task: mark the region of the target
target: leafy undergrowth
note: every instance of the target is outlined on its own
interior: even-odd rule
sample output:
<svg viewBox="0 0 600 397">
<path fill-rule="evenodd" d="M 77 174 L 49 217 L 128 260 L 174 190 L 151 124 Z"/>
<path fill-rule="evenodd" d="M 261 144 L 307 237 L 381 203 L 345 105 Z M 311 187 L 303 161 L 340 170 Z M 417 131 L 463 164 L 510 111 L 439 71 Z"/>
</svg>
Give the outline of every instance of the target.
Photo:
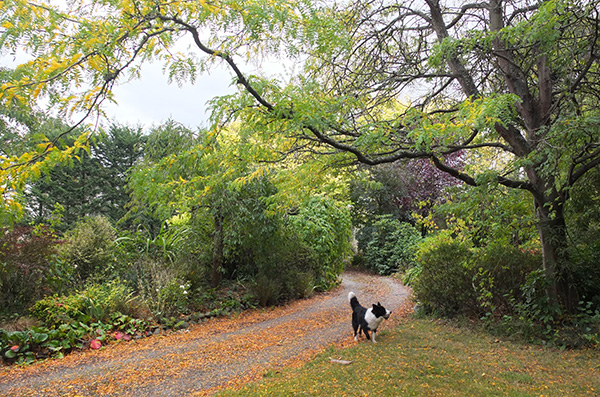
<svg viewBox="0 0 600 397">
<path fill-rule="evenodd" d="M 117 312 L 106 321 L 73 322 L 61 324 L 51 328 L 39 325 L 23 330 L 8 331 L 0 328 L 0 356 L 2 364 L 30 364 L 37 360 L 49 358 L 63 358 L 65 354 L 89 348 L 96 350 L 101 348 L 105 343 L 124 341 L 150 336 L 158 328 L 143 320 L 135 319 Z"/>
<path fill-rule="evenodd" d="M 499 340 L 479 332 L 425 319 L 406 318 L 395 328 L 382 332 L 376 345 L 363 341 L 350 347 L 332 348 L 300 368 L 288 369 L 278 373 L 266 373 L 264 380 L 246 385 L 240 390 L 225 390 L 220 395 L 264 396 L 269 395 L 333 395 L 337 396 L 370 395 L 529 395 L 533 396 L 596 395 L 600 392 L 600 358 L 596 350 L 559 351 L 538 346 L 524 345 Z M 348 366 L 330 362 L 330 358 L 352 361 Z"/>
</svg>

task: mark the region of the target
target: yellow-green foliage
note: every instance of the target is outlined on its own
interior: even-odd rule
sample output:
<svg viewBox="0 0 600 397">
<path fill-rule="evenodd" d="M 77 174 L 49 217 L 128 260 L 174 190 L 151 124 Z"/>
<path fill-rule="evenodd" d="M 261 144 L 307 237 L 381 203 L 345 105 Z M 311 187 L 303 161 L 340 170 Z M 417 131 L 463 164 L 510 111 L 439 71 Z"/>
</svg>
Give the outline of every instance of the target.
<svg viewBox="0 0 600 397">
<path fill-rule="evenodd" d="M 105 321 L 114 313 L 124 309 L 132 295 L 131 291 L 125 284 L 118 280 L 114 280 L 105 283 L 88 285 L 85 289 L 78 291 L 66 296 L 50 296 L 36 302 L 30 309 L 33 316 L 43 322 L 48 326 L 58 326 L 62 324 L 70 324 L 80 322 L 87 323 L 91 321 Z"/>
<path fill-rule="evenodd" d="M 110 259 L 110 252 L 109 248 L 116 238 L 116 234 L 115 230 L 106 217 L 97 216 L 87 218 L 78 223 L 75 228 L 65 234 L 65 243 L 61 246 L 60 257 L 74 267 L 81 280 L 84 281 L 96 272 L 101 272 L 108 267 Z"/>
</svg>

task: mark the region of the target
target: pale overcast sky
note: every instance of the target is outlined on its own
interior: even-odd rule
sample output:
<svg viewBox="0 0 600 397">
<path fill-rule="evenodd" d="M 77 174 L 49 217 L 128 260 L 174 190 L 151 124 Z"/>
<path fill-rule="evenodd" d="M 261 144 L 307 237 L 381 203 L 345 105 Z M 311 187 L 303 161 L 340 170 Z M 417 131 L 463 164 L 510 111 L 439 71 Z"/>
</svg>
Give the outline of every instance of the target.
<svg viewBox="0 0 600 397">
<path fill-rule="evenodd" d="M 170 118 L 183 124 L 192 129 L 199 126 L 207 127 L 210 113 L 207 109 L 207 102 L 217 96 L 235 93 L 237 88 L 231 85 L 233 73 L 224 62 L 219 65 L 213 65 L 210 71 L 198 75 L 195 84 L 185 82 L 180 88 L 176 82 L 168 83 L 168 76 L 162 72 L 162 66 L 158 64 L 147 64 L 142 68 L 141 79 L 122 84 L 114 88 L 114 98 L 118 101 L 118 105 L 108 103 L 105 107 L 107 114 L 116 121 L 124 124 L 141 125 L 147 127 L 158 124 Z M 288 81 L 292 75 L 298 72 L 298 65 L 288 59 L 281 60 L 277 59 L 264 60 L 259 64 L 249 64 L 238 59 L 234 58 L 241 70 L 246 75 L 259 74 L 277 78 L 281 81 Z"/>
<path fill-rule="evenodd" d="M 216 68 L 212 71 L 198 76 L 195 84 L 184 83 L 180 88 L 176 82 L 168 84 L 168 76 L 163 73 L 161 65 L 155 64 L 148 64 L 143 67 L 141 79 L 122 84 L 114 88 L 114 98 L 118 101 L 117 105 L 110 103 L 104 106 L 110 122 L 114 121 L 122 124 L 141 125 L 147 127 L 158 124 L 170 118 L 192 128 L 199 126 L 208 126 L 209 111 L 207 109 L 207 102 L 216 96 L 229 94 L 235 92 L 235 87 L 230 87 L 231 73 L 223 66 Z"/>
</svg>

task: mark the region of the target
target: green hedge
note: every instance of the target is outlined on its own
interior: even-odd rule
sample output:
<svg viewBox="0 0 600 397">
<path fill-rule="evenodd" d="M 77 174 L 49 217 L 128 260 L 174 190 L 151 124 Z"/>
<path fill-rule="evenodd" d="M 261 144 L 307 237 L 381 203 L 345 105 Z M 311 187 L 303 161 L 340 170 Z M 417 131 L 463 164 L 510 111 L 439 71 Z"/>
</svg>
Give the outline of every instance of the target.
<svg viewBox="0 0 600 397">
<path fill-rule="evenodd" d="M 376 216 L 372 225 L 366 226 L 359 231 L 357 237 L 360 255 L 362 255 L 361 263 L 366 267 L 382 275 L 388 275 L 400 271 L 404 271 L 414 266 L 415 262 L 416 245 L 421 241 L 420 233 L 411 225 L 405 222 L 401 222 L 389 215 Z"/>
<path fill-rule="evenodd" d="M 522 292 L 522 286 L 526 284 L 528 275 L 541 268 L 542 259 L 538 253 L 524 251 L 516 247 L 495 243 L 477 248 L 460 239 L 454 238 L 449 232 L 442 232 L 424 240 L 419 247 L 416 259 L 421 272 L 414 282 L 414 295 L 426 308 L 444 315 L 466 314 L 471 315 L 490 315 L 496 313 L 500 315 L 512 311 L 514 306 L 525 299 Z"/>
</svg>

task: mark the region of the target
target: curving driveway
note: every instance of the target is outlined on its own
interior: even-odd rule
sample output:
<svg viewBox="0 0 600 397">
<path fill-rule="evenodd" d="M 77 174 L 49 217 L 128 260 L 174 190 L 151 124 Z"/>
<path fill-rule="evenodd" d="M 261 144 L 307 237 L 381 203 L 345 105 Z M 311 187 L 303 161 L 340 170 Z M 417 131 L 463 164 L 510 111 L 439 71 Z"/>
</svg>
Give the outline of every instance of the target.
<svg viewBox="0 0 600 397">
<path fill-rule="evenodd" d="M 261 376 L 267 371 L 307 361 L 316 353 L 333 344 L 344 342 L 352 343 L 351 311 L 347 299 L 348 291 L 354 291 L 364 306 L 380 301 L 389 311 L 399 309 L 409 296 L 409 290 L 393 279 L 352 272 L 346 272 L 340 287 L 331 292 L 285 306 L 267 310 L 252 310 L 230 318 L 214 319 L 173 334 L 148 338 L 119 345 L 110 345 L 99 351 L 90 350 L 70 355 L 61 360 L 52 360 L 21 368 L 15 366 L 0 368 L 0 396 L 172 396 L 209 394 L 220 388 L 238 385 Z M 379 344 L 385 344 L 385 336 L 378 338 Z M 387 329 L 384 321 L 381 330 Z"/>
</svg>

